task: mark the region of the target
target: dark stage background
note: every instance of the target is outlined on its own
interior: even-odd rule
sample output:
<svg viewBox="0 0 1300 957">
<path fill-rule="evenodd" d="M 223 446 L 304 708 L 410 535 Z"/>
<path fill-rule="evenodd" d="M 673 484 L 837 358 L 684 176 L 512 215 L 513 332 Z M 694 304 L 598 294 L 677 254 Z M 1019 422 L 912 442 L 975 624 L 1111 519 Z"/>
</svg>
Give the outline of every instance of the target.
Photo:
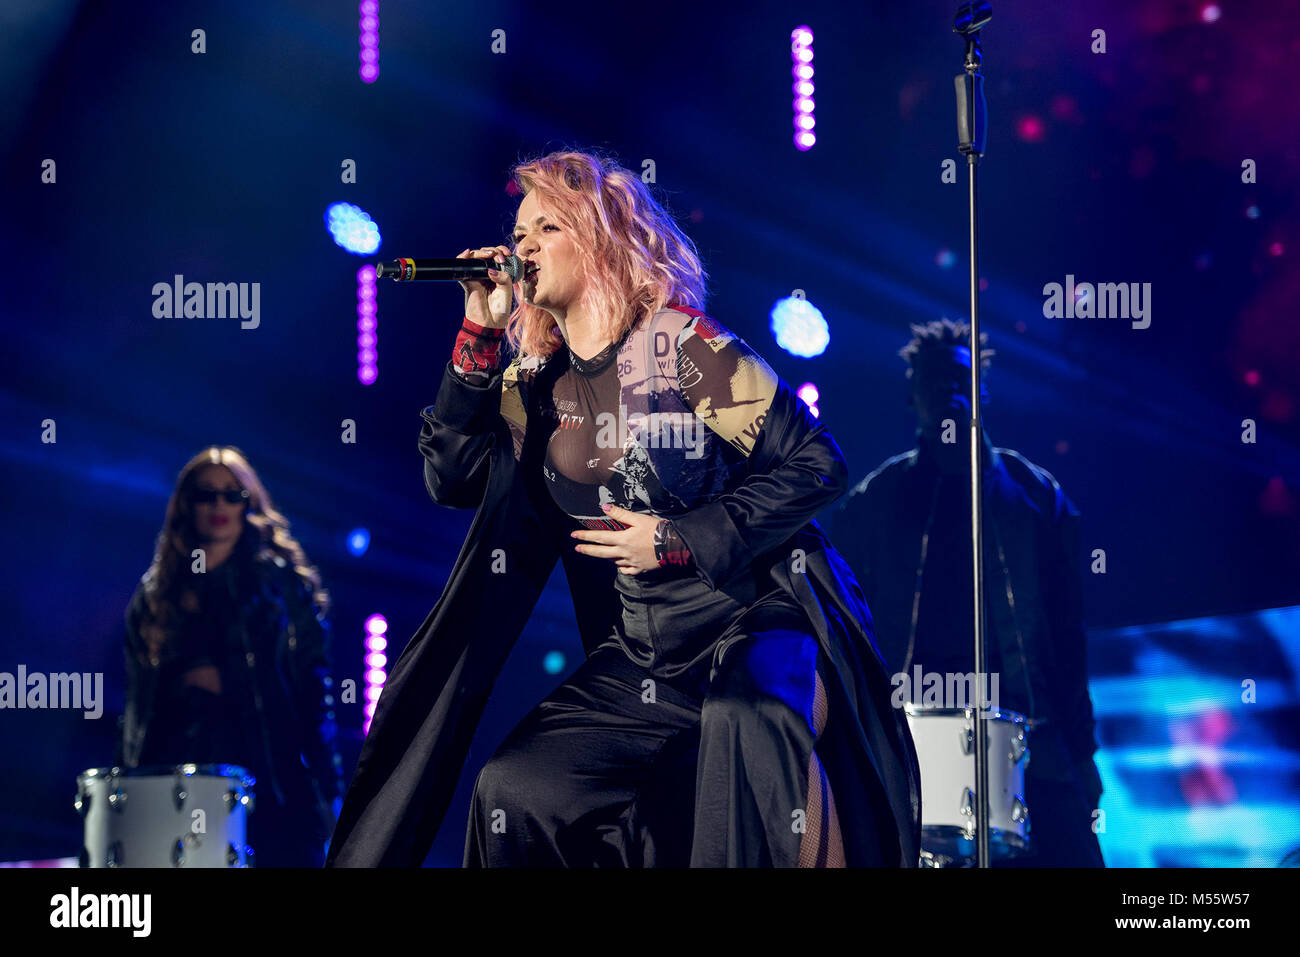
<svg viewBox="0 0 1300 957">
<path fill-rule="evenodd" d="M 517 201 L 504 187 L 512 161 L 560 147 L 603 148 L 639 171 L 652 159 L 656 185 L 699 248 L 711 277 L 708 312 L 745 338 L 790 383 L 816 382 L 821 412 L 859 478 L 913 442 L 900 349 L 912 323 L 966 316 L 965 175 L 956 146 L 952 81 L 962 61 L 950 3 L 538 4 L 380 3 L 379 79 L 360 80 L 355 2 L 83 3 L 6 3 L 0 15 L 5 360 L 0 396 L 6 537 L 0 671 L 103 672 L 104 717 L 88 721 L 77 711 L 1 711 L 0 861 L 75 857 L 82 827 L 71 805 L 78 771 L 110 763 L 122 692 L 122 611 L 149 558 L 177 470 L 207 443 L 235 444 L 247 452 L 333 593 L 338 677 L 362 679 L 362 621 L 379 612 L 389 620 L 390 661 L 438 597 L 472 517 L 428 501 L 415 440 L 456 334 L 463 294 L 455 284 L 378 288 L 378 380 L 357 380 L 356 269 L 398 255 L 439 256 L 505 241 Z M 1271 865 L 1300 840 L 1300 625 L 1283 607 L 1300 604 L 1299 237 L 1296 214 L 1300 113 L 1289 78 L 1300 49 L 1286 4 L 998 0 L 983 43 L 991 126 L 982 182 L 983 323 L 993 346 L 989 435 L 1052 472 L 1082 512 L 1084 548 L 1106 550 L 1107 573 L 1085 576 L 1103 771 L 1116 825 L 1101 837 L 1112 863 Z M 496 690 L 430 863 L 458 864 L 472 777 L 512 725 L 579 661 L 580 649 L 563 572 L 558 572 Z M 155 319 L 153 285 L 185 281 L 261 283 L 260 326 L 244 330 L 237 319 Z M 1150 328 L 1119 319 L 1044 319 L 1043 286 L 1078 281 L 1151 283 Z M 783 353 L 768 326 L 772 304 L 802 288 L 829 321 L 830 348 L 812 360 Z M 804 153 L 791 144 L 790 32 L 803 23 L 815 33 L 817 145 Z M 363 207 L 383 232 L 379 253 L 358 258 L 332 242 L 324 210 L 340 200 Z M 361 709 L 343 705 L 350 768 L 360 742 Z M 362 556 L 346 547 L 356 527 L 372 537 Z M 945 159 L 959 160 L 956 184 L 940 181 Z M 1270 691 L 1242 705 L 1244 679 Z M 356 421 L 356 444 L 340 441 L 343 419 Z M 206 53 L 191 53 L 193 29 L 206 31 Z M 506 30 L 506 53 L 491 52 L 495 29 Z M 345 159 L 356 161 L 356 183 L 340 180 Z M 56 161 L 56 182 L 41 182 L 44 160 Z"/>
</svg>

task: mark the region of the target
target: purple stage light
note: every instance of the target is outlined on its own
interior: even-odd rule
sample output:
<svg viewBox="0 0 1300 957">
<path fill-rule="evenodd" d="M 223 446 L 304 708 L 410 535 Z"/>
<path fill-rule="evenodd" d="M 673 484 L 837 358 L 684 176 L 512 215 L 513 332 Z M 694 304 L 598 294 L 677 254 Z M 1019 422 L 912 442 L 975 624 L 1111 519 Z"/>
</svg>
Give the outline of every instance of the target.
<svg viewBox="0 0 1300 957">
<path fill-rule="evenodd" d="M 377 378 L 377 351 L 378 347 L 376 313 L 376 284 L 374 265 L 365 265 L 357 271 L 358 353 L 357 378 L 365 386 L 373 384 Z"/>
<path fill-rule="evenodd" d="M 812 48 L 813 34 L 808 26 L 798 26 L 791 32 L 791 54 L 793 62 L 792 73 L 795 81 L 792 85 L 794 117 L 793 123 L 795 131 L 793 137 L 796 148 L 803 151 L 810 149 L 817 140 L 811 131 L 815 125 L 812 75 L 813 52 Z"/>
<path fill-rule="evenodd" d="M 804 382 L 796 391 L 798 396 L 809 408 L 814 417 L 819 417 L 819 410 L 817 403 L 819 396 L 819 391 L 816 385 L 811 382 Z"/>
<path fill-rule="evenodd" d="M 372 83 L 377 79 L 379 73 L 378 62 L 378 46 L 379 10 L 377 0 L 363 0 L 358 9 L 360 18 L 358 22 L 359 38 L 359 75 L 363 82 Z"/>
<path fill-rule="evenodd" d="M 388 658 L 382 653 L 386 646 L 386 633 L 388 626 L 386 618 L 380 614 L 373 614 L 364 621 L 366 636 L 364 643 L 367 651 L 365 658 L 367 669 L 365 675 L 365 697 L 363 735 L 368 733 L 376 705 L 387 677 L 385 669 Z"/>
</svg>

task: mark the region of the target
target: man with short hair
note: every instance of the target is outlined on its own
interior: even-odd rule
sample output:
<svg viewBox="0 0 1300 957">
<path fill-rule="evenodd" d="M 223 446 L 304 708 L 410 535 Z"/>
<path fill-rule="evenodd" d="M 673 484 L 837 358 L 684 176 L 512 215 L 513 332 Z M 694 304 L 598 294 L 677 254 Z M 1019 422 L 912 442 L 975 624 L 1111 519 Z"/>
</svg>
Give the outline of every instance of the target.
<svg viewBox="0 0 1300 957">
<path fill-rule="evenodd" d="M 985 431 L 982 437 L 985 634 L 988 671 L 999 676 L 997 705 L 1033 720 L 1025 785 L 1032 853 L 997 866 L 1105 866 L 1091 822 L 1103 788 L 1092 756 L 1097 748 L 1086 670 L 1086 638 L 1083 630 L 1077 511 L 1051 475 L 1013 450 L 993 447 Z M 860 482 L 832 515 L 834 539 L 860 581 L 874 621 L 879 649 L 892 673 L 968 674 L 974 671 L 970 483 L 969 325 L 945 320 L 911 328 L 915 336 L 899 353 L 908 363 L 912 406 L 918 415 L 917 449 L 891 458 Z M 982 368 L 987 368 L 993 350 L 981 349 Z M 920 687 L 911 689 L 912 700 L 921 701 Z"/>
</svg>

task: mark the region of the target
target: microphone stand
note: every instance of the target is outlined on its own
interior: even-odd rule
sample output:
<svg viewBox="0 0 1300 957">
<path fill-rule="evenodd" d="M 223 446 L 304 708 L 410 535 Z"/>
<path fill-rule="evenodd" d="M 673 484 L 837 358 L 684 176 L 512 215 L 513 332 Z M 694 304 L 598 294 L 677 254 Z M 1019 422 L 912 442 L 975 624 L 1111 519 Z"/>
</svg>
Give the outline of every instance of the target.
<svg viewBox="0 0 1300 957">
<path fill-rule="evenodd" d="M 978 165 L 984 151 L 986 135 L 986 106 L 980 69 L 982 61 L 979 30 L 991 20 L 991 5 L 987 2 L 968 2 L 959 6 L 952 29 L 965 40 L 964 72 L 954 78 L 957 101 L 959 150 L 967 157 L 969 177 L 969 202 L 971 406 L 970 448 L 971 476 L 971 521 L 973 557 L 975 670 L 979 701 L 974 720 L 976 845 L 976 867 L 989 867 L 989 775 L 988 730 L 985 720 L 988 682 L 984 627 L 985 621 L 982 531 L 982 453 L 983 439 L 980 401 L 981 355 L 979 329 L 978 213 L 977 204 Z"/>
</svg>

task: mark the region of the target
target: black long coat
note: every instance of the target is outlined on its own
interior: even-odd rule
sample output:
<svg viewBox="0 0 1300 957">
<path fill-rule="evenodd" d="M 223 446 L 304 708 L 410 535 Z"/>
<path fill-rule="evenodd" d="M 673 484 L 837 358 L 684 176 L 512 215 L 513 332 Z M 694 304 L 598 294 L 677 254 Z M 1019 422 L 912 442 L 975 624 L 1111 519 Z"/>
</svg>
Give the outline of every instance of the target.
<svg viewBox="0 0 1300 957">
<path fill-rule="evenodd" d="M 562 547 L 573 525 L 552 502 L 538 480 L 546 436 L 525 426 L 539 387 L 568 367 L 563 359 L 547 363 L 532 384 L 519 376 L 519 359 L 480 387 L 467 383 L 446 366 L 440 390 L 420 436 L 428 492 L 439 504 L 478 509 L 441 598 L 390 670 L 334 833 L 325 866 L 420 866 L 452 800 L 473 735 L 497 676 L 524 628 L 559 558 L 564 563 L 584 647 L 589 653 L 611 634 L 620 613 L 614 563 Z M 711 587 L 725 588 L 730 577 L 757 562 L 770 569 L 775 581 L 803 607 L 836 674 L 827 676 L 836 753 L 847 756 L 859 778 L 880 781 L 878 813 L 840 816 L 848 861 L 854 863 L 853 849 L 880 843 L 890 865 L 916 867 L 920 846 L 920 773 L 906 718 L 890 705 L 892 687 L 872 637 L 870 616 L 854 576 L 811 517 L 847 489 L 847 470 L 838 447 L 789 386 L 782 380 L 760 430 L 737 501 L 715 501 L 672 519 L 691 548 L 697 571 Z M 832 766 L 827 773 L 838 805 L 842 794 Z M 846 809 L 864 805 L 845 793 Z"/>
</svg>

